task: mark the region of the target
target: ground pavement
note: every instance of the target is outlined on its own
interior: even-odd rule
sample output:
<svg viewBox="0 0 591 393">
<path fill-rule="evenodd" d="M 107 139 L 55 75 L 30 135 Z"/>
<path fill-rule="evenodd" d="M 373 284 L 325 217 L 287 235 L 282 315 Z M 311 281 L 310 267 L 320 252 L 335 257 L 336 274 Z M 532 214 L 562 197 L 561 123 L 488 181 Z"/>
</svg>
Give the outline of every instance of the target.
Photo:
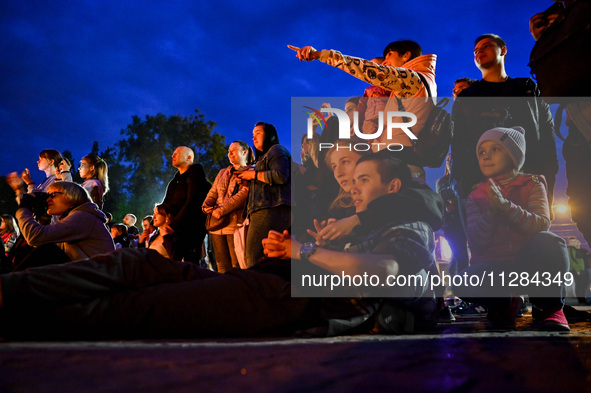
<svg viewBox="0 0 591 393">
<path fill-rule="evenodd" d="M 462 317 L 456 323 L 438 325 L 434 333 L 399 336 L 363 335 L 332 338 L 290 338 L 73 342 L 0 342 L 0 392 L 110 392 L 357 392 L 389 391 L 404 392 L 580 392 L 591 391 L 591 322 L 571 323 L 571 334 L 531 331 L 531 312 L 519 319 L 517 331 L 494 331 L 483 317 Z M 591 307 L 578 307 L 590 311 Z"/>
</svg>

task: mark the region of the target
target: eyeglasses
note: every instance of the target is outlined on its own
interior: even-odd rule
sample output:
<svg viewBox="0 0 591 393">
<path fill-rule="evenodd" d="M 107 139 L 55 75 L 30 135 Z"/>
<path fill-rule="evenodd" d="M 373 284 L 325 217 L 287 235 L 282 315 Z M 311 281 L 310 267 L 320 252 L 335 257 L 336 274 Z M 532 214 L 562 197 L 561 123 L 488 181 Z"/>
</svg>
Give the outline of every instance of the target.
<svg viewBox="0 0 591 393">
<path fill-rule="evenodd" d="M 48 198 L 53 198 L 51 199 L 56 198 L 54 197 L 58 194 L 63 194 L 63 192 L 51 192 L 53 193 L 48 193 Z"/>
</svg>

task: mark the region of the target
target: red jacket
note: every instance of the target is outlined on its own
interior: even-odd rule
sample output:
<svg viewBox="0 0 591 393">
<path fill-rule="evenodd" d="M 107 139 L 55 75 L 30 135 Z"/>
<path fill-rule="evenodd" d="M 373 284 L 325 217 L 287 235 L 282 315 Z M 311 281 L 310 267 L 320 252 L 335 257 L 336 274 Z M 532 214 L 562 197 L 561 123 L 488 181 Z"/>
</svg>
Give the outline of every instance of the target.
<svg viewBox="0 0 591 393">
<path fill-rule="evenodd" d="M 471 240 L 471 256 L 470 265 L 483 262 L 498 261 L 506 261 L 516 258 L 518 254 L 529 240 L 533 234 L 522 231 L 504 217 L 500 217 L 496 225 L 494 226 L 492 235 L 487 243 L 482 246 L 475 246 Z M 533 189 L 537 184 L 542 183 L 547 191 L 547 185 L 544 176 L 524 175 L 520 175 L 504 187 L 500 187 L 503 196 L 514 204 L 526 210 L 528 209 L 528 202 Z M 487 182 L 480 182 L 470 194 L 468 199 L 470 203 L 475 203 L 482 215 L 486 215 L 490 205 L 487 192 L 488 187 Z M 468 232 L 469 239 L 476 234 Z"/>
</svg>

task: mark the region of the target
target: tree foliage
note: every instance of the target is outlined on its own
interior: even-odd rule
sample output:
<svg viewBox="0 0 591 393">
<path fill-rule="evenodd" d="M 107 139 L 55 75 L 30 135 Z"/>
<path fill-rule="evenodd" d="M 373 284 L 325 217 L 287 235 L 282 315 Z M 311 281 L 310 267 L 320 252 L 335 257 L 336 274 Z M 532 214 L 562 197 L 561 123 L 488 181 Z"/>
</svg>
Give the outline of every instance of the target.
<svg viewBox="0 0 591 393">
<path fill-rule="evenodd" d="M 152 213 L 154 205 L 163 199 L 167 185 L 177 171 L 172 165 L 172 154 L 177 146 L 188 146 L 196 152 L 195 162 L 202 164 L 211 183 L 220 169 L 229 164 L 226 157 L 227 149 L 225 137 L 212 130 L 216 124 L 211 121 L 205 121 L 203 116 L 196 110 L 195 115 L 187 117 L 158 115 L 154 116 L 146 116 L 144 120 L 134 115 L 131 124 L 121 131 L 122 138 L 113 150 L 108 149 L 100 155 L 109 165 L 110 192 L 105 199 L 105 210 L 112 212 L 115 220 L 120 221 L 125 213 L 132 213 L 139 217 Z"/>
<path fill-rule="evenodd" d="M 194 115 L 188 117 L 159 115 L 147 116 L 143 120 L 136 116 L 132 117 L 132 123 L 121 131 L 122 138 L 113 147 L 109 147 L 99 154 L 99 143 L 95 140 L 89 153 L 99 155 L 108 165 L 109 190 L 103 201 L 103 210 L 112 214 L 115 222 L 121 222 L 126 214 L 133 213 L 140 219 L 153 212 L 154 205 L 162 201 L 168 183 L 178 171 L 172 165 L 172 154 L 177 146 L 186 146 L 195 150 L 195 161 L 203 165 L 209 182 L 213 182 L 220 169 L 229 165 L 225 137 L 213 131 L 216 124 L 211 121 L 206 121 L 197 109 Z M 17 208 L 14 193 L 3 178 L 0 178 L 0 212 L 14 215 Z M 79 160 L 75 159 L 70 151 L 64 151 L 62 155 L 71 161 L 73 180 L 80 184 L 84 181 L 77 171 Z"/>
</svg>

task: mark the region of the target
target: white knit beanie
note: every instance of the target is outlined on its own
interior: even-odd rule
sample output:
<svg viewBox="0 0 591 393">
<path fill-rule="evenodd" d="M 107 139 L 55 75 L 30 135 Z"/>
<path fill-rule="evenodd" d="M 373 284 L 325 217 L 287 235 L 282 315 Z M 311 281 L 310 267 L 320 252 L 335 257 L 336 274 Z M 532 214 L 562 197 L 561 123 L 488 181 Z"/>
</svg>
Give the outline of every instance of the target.
<svg viewBox="0 0 591 393">
<path fill-rule="evenodd" d="M 525 160 L 526 144 L 524 132 L 524 128 L 518 126 L 511 128 L 506 128 L 498 127 L 484 132 L 477 143 L 476 151 L 478 156 L 478 151 L 481 144 L 486 141 L 493 141 L 499 143 L 505 148 L 512 158 L 516 166 L 517 170 L 520 170 L 523 165 Z"/>
</svg>

